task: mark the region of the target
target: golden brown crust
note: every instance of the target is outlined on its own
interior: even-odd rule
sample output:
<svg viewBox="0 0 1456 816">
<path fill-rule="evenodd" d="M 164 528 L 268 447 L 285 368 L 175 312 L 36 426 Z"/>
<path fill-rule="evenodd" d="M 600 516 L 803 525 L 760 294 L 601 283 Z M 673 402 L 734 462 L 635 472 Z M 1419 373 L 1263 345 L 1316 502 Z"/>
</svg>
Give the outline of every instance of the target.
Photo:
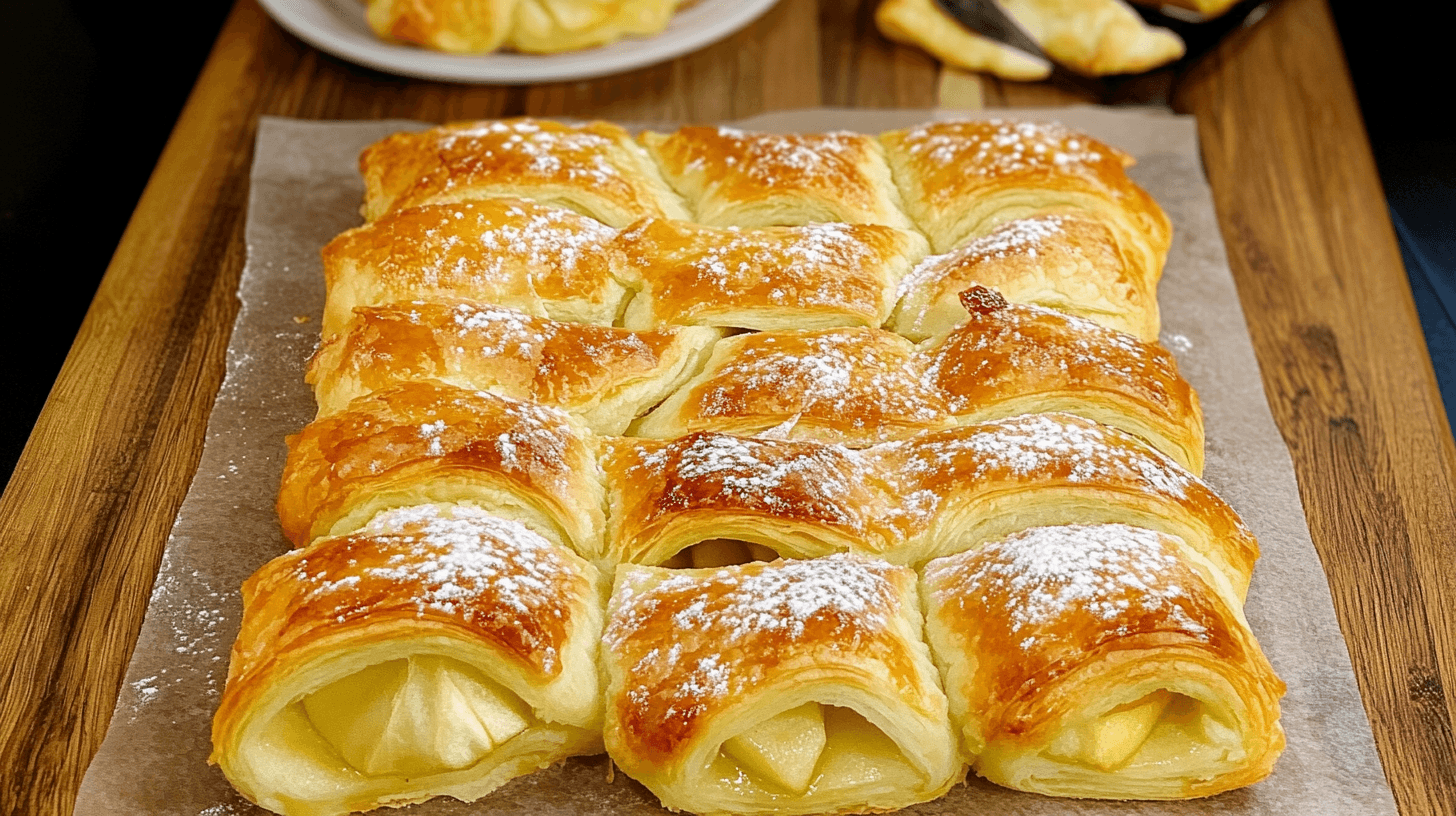
<svg viewBox="0 0 1456 816">
<path fill-rule="evenodd" d="M 322 332 L 326 339 L 342 331 L 355 308 L 423 298 L 468 298 L 565 320 L 612 324 L 626 291 L 615 279 L 622 260 L 613 245 L 616 231 L 577 213 L 510 198 L 432 205 L 393 212 L 369 224 L 342 233 L 323 249 L 322 256 L 327 295 Z"/>
<path fill-rule="evenodd" d="M 928 249 L 922 237 L 915 233 L 877 225 L 822 224 L 743 230 L 718 229 L 659 219 L 647 219 L 622 232 L 617 241 L 624 260 L 623 281 L 638 292 L 625 311 L 624 326 L 642 329 L 668 324 L 703 325 L 753 329 L 826 328 L 837 326 L 879 326 L 889 315 L 896 283 Z"/>
<path fill-rule="evenodd" d="M 1072 211 L 1013 220 L 949 253 L 925 258 L 898 285 L 896 312 L 888 327 L 916 341 L 944 334 L 965 318 L 957 300 L 960 292 L 976 284 L 995 289 L 1012 302 L 1037 305 L 1082 317 L 1155 343 L 1161 324 L 1155 289 L 1162 269 L 1142 267 L 1138 257 L 1121 251 L 1112 231 L 1099 220 Z"/>
<path fill-rule="evenodd" d="M 699 223 L 715 226 L 756 227 L 838 221 L 909 228 L 911 223 L 901 209 L 881 147 L 872 136 L 843 132 L 799 134 L 777 134 L 745 131 L 727 127 L 684 127 L 671 134 L 645 133 L 641 138 L 671 185 L 689 201 Z"/>
<path fill-rule="evenodd" d="M 1012 219 L 1073 209 L 1102 220 L 1116 235 L 1123 252 L 1137 258 L 1141 268 L 1161 270 L 1171 239 L 1171 225 L 1158 203 L 1128 178 L 1124 169 L 1134 163 L 1130 155 L 1059 124 L 993 120 L 936 122 L 905 130 L 887 132 L 880 137 L 908 213 L 929 238 L 936 252 L 945 252 Z"/>
<path fill-rule="evenodd" d="M 1200 406 L 1194 390 L 1178 373 L 1176 361 L 1168 351 L 1088 321 L 1033 306 L 1011 304 L 992 290 L 977 285 L 962 294 L 967 320 L 945 337 L 922 351 L 926 382 L 942 393 L 949 411 L 965 424 L 1017 414 L 1062 411 L 1093 419 L 1135 435 L 1197 475 L 1203 468 L 1203 427 Z"/>
<path fill-rule="evenodd" d="M 925 566 L 925 588 L 932 643 L 942 665 L 964 662 L 967 671 L 950 673 L 963 683 L 950 694 L 971 742 L 995 753 L 1037 752 L 1046 748 L 1069 723 L 1112 704 L 1117 685 L 1150 681 L 1176 690 L 1207 669 L 1236 691 L 1237 717 L 1252 733 L 1244 741 L 1253 748 L 1235 770 L 1215 777 L 1171 779 L 1173 798 L 1209 795 L 1251 783 L 1267 775 L 1284 744 L 1277 701 L 1285 690 L 1242 618 L 1180 539 L 1152 531 L 1117 524 L 1035 528 Z"/>
<path fill-rule="evenodd" d="M 915 708 L 934 711 L 936 686 L 925 679 L 896 621 L 904 604 L 915 604 L 914 572 L 859 556 L 837 555 L 815 560 L 760 562 L 715 570 L 674 571 L 624 567 L 610 603 L 604 640 L 619 678 L 608 694 L 608 736 L 624 749 L 613 754 L 630 774 L 634 765 L 673 763 L 719 713 L 736 705 L 751 690 L 758 693 L 805 670 L 830 674 L 841 671 L 882 674 Z"/>
<path fill-rule="evenodd" d="M 935 432 L 875 447 L 867 451 L 903 500 L 898 520 L 924 558 L 939 557 L 973 547 L 981 541 L 1033 526 L 1119 521 L 1178 534 L 1223 571 L 1242 599 L 1258 555 L 1258 543 L 1234 510 L 1205 483 L 1127 433 L 1069 414 L 1034 414 Z"/>
<path fill-rule="evenodd" d="M 366 186 L 365 217 L 374 221 L 389 211 L 426 204 L 511 196 L 572 209 L 619 228 L 641 217 L 688 218 L 682 204 L 660 178 L 655 167 L 622 127 L 601 121 L 573 124 L 526 118 L 447 124 L 422 132 L 394 134 L 364 150 L 359 159 Z"/>
<path fill-rule="evenodd" d="M 695 370 L 695 362 L 719 335 L 713 330 L 676 327 L 640 332 L 614 327 L 560 322 L 508 309 L 455 300 L 442 299 L 357 308 L 345 332 L 326 341 L 312 359 L 306 380 L 314 385 L 322 416 L 341 411 L 354 399 L 405 381 L 435 379 L 558 407 L 577 416 L 599 433 L 620 433 L 628 422 L 663 398 Z"/>
<path fill-rule="evenodd" d="M 604 450 L 603 467 L 609 490 L 609 526 L 610 556 L 622 562 L 658 565 L 692 544 L 715 538 L 749 541 L 769 548 L 784 557 L 807 558 L 848 551 L 877 555 L 894 561 L 901 541 L 887 522 L 894 500 L 857 450 L 811 442 L 747 438 L 701 431 L 671 441 L 624 438 L 612 441 Z"/>
<path fill-rule="evenodd" d="M 561 672 L 559 659 L 571 629 L 573 607 L 597 591 L 575 561 L 555 545 L 516 522 L 462 510 L 457 518 L 443 518 L 430 505 L 395 511 L 363 532 L 319 541 L 268 562 L 243 584 L 244 617 L 229 671 L 229 689 L 255 681 L 252 676 L 274 670 L 290 652 L 314 649 L 314 641 L 350 639 L 352 630 L 396 620 L 432 634 L 488 643 L 504 658 L 543 683 Z"/>
<path fill-rule="evenodd" d="M 403 383 L 354 401 L 345 412 L 318 419 L 288 440 L 290 450 L 277 503 L 284 534 L 299 547 L 344 525 L 356 528 L 373 509 L 434 501 L 469 501 L 488 506 L 505 500 L 495 511 L 531 513 L 547 535 L 559 537 L 589 558 L 595 556 L 602 525 L 602 489 L 595 460 L 595 443 L 586 431 L 557 409 L 430 381 Z"/>
<path fill-rule="evenodd" d="M 951 424 L 941 395 L 922 383 L 912 362 L 913 349 L 905 339 L 880 329 L 838 329 L 821 331 L 779 331 L 733 336 L 718 343 L 704 371 L 638 423 L 636 434 L 656 438 L 673 437 L 697 430 L 712 430 L 749 435 L 783 424 L 786 437 L 863 446 Z"/>
<path fill-rule="evenodd" d="M 493 51 L 501 46 L 510 32 L 512 20 L 518 0 L 368 0 L 366 20 L 377 35 L 386 40 L 412 43 L 451 53 L 483 53 Z"/>
</svg>

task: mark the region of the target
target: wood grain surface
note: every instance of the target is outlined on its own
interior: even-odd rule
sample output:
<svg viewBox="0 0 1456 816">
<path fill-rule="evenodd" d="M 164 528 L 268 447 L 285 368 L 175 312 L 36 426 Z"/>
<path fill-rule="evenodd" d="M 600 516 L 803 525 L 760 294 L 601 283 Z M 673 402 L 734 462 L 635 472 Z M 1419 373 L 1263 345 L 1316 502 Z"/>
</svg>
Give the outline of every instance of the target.
<svg viewBox="0 0 1456 816">
<path fill-rule="evenodd" d="M 784 0 L 757 23 L 721 43 L 666 64 L 600 80 L 505 88 L 439 84 L 392 77 L 352 66 L 315 51 L 273 25 L 253 0 L 238 1 L 173 132 L 0 504 L 0 814 L 66 814 L 110 718 L 170 526 L 199 458 L 208 413 L 221 379 L 244 253 L 242 233 L 253 139 L 259 114 L 328 119 L 403 117 L 437 121 L 528 113 L 636 120 L 723 120 L 771 110 L 818 106 L 977 108 L 1170 97 L 1175 109 L 1199 115 L 1205 162 L 1273 411 L 1293 455 L 1313 538 L 1324 561 L 1383 762 L 1403 814 L 1456 814 L 1456 603 L 1456 457 L 1326 0 L 1282 0 L 1260 25 L 1227 41 L 1186 74 L 1155 74 L 1111 100 L 1084 88 L 1006 83 L 941 68 L 923 53 L 886 42 L 873 30 L 871 0 Z"/>
</svg>

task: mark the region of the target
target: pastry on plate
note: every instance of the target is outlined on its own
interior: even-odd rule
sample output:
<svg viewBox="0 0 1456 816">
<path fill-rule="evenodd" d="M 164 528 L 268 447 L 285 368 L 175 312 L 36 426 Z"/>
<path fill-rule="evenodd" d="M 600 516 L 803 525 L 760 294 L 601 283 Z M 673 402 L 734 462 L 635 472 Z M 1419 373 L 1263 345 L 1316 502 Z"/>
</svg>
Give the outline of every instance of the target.
<svg viewBox="0 0 1456 816">
<path fill-rule="evenodd" d="M 1203 420 L 1197 394 L 1178 372 L 1176 361 L 1167 350 L 1092 322 L 1034 306 L 1009 303 L 995 291 L 977 285 L 962 293 L 965 321 L 942 339 L 928 343 L 917 353 L 924 368 L 923 381 L 940 392 L 951 415 L 962 425 L 1021 414 L 1061 412 L 1079 415 L 1130 433 L 1197 475 L 1202 472 L 1204 455 Z"/>
<path fill-rule="evenodd" d="M 430 379 L 557 407 L 577 417 L 598 434 L 619 434 L 695 373 L 722 332 L 711 328 L 670 326 L 654 331 L 632 331 L 616 327 L 561 322 L 509 309 L 466 301 L 440 299 L 358 308 L 343 333 L 326 340 L 312 359 L 306 379 L 314 386 L 321 416 L 343 411 L 352 400 L 401 382 Z"/>
<path fill-rule="evenodd" d="M 619 567 L 603 641 L 607 751 L 619 768 L 654 792 L 667 808 L 702 814 L 789 814 L 879 812 L 937 798 L 963 777 L 964 764 L 948 722 L 946 703 L 923 640 L 915 572 L 851 554 L 813 560 L 764 562 L 706 570 L 671 570 L 626 565 Z"/>
<path fill-rule="evenodd" d="M 657 566 L 705 567 L 779 558 L 812 558 L 839 552 L 858 552 L 897 561 L 903 540 L 888 520 L 897 501 L 859 451 L 816 442 L 743 437 L 713 432 L 698 432 L 670 440 L 626 438 L 612 440 L 604 447 L 602 465 L 608 487 L 608 556 L 617 561 Z"/>
<path fill-rule="evenodd" d="M 1185 52 L 1185 44 L 1175 32 L 1146 24 L 1134 10 L 1119 0 L 998 0 L 998 5 L 1049 58 L 1079 74 L 1094 76 L 1143 72 L 1179 59 Z M 884 0 L 876 11 L 876 24 L 885 36 L 898 42 L 920 46 L 943 62 L 966 70 L 990 72 L 1008 80 L 1037 80 L 1047 78 L 1052 68 L 1045 61 L 966 29 L 932 0 Z"/>
<path fill-rule="evenodd" d="M 616 240 L 624 262 L 620 278 L 634 292 L 623 316 L 623 326 L 645 330 L 668 324 L 704 325 L 761 330 L 831 328 L 841 326 L 878 327 L 890 315 L 897 283 L 928 250 L 925 239 L 916 232 L 875 225 L 826 224 L 750 229 L 721 229 L 659 219 L 647 219 L 623 231 Z"/>
<path fill-rule="evenodd" d="M 1080 417 L 1064 414 L 1034 414 L 918 435 L 911 439 L 879 445 L 866 451 L 902 499 L 899 521 L 921 560 L 949 555 L 1030 527 L 1071 524 L 1124 523 L 1178 536 L 1225 575 L 1237 598 L 1244 599 L 1259 550 L 1258 542 L 1235 511 L 1204 482 L 1128 434 Z"/>
<path fill-rule="evenodd" d="M 786 438 L 816 440 L 863 447 L 881 440 L 904 437 L 926 430 L 946 427 L 953 423 L 938 392 L 920 381 L 912 347 L 903 337 L 878 329 L 852 328 L 815 331 L 777 331 L 737 335 L 718 342 L 704 369 L 632 428 L 634 435 L 656 438 L 676 437 L 699 429 L 751 435 L 775 428 Z"/>
<path fill-rule="evenodd" d="M 593 219 L 565 210 L 508 197 L 487 200 L 423 206 L 392 212 L 368 224 L 342 233 L 322 250 L 326 297 L 322 333 L 326 340 L 343 330 L 355 308 L 419 299 L 466 298 L 563 320 L 611 325 L 617 319 L 626 291 L 615 277 L 622 261 L 613 243 L 617 232 Z"/>
<path fill-rule="evenodd" d="M 1157 342 L 1161 320 L 1155 291 L 1163 269 L 1140 265 L 1141 256 L 1122 252 L 1113 232 L 1096 218 L 1069 212 L 1013 220 L 950 252 L 925 258 L 899 282 L 896 311 L 886 327 L 917 341 L 945 334 L 966 318 L 958 294 L 974 284 L 993 288 L 1011 302 L 1037 305 L 1088 319 L 1151 343 Z"/>
<path fill-rule="evenodd" d="M 366 189 L 364 216 L 372 221 L 393 210 L 433 203 L 444 203 L 506 196 L 528 199 L 544 205 L 570 209 L 619 228 L 643 217 L 689 218 L 681 201 L 660 177 L 654 163 L 623 128 L 603 121 L 575 124 L 528 118 L 446 124 L 426 131 L 396 133 L 366 148 L 359 158 Z"/>
<path fill-rule="evenodd" d="M 286 816 L 323 816 L 409 804 L 444 795 L 471 802 L 514 778 L 570 756 L 601 751 L 602 707 L 595 659 L 602 627 L 603 583 L 594 566 L 521 524 L 469 508 L 425 506 L 388 510 L 353 535 L 323 540 L 270 561 L 244 584 L 242 628 L 233 649 L 227 684 L 214 719 L 212 760 L 247 799 Z"/>
<path fill-rule="evenodd" d="M 1124 525 L 1037 527 L 928 564 L 924 572 L 928 638 L 944 679 L 952 713 L 977 773 L 1003 786 L 1050 795 L 1115 799 L 1180 799 L 1207 796 L 1251 784 L 1268 776 L 1285 743 L 1278 702 L 1285 690 L 1249 629 L 1237 598 L 1217 569 L 1177 537 Z"/>
<path fill-rule="evenodd" d="M 909 229 L 912 224 L 900 207 L 899 197 L 880 145 L 872 136 L 845 132 L 794 134 L 751 132 L 730 127 L 684 127 L 670 134 L 646 132 L 640 138 L 659 165 L 666 180 L 687 200 L 698 223 L 722 227 L 755 227 L 830 222 L 878 224 Z"/>
<path fill-rule="evenodd" d="M 571 547 L 590 560 L 600 553 L 604 492 L 596 462 L 596 438 L 577 421 L 559 409 L 432 381 L 417 381 L 393 386 L 353 401 L 345 411 L 317 419 L 290 438 L 277 509 L 284 534 L 298 547 L 321 537 L 343 535 L 358 529 L 383 510 L 426 503 L 464 503 L 522 522 L 540 534 Z"/>
<path fill-rule="evenodd" d="M 1171 241 L 1171 225 L 1161 207 L 1125 173 L 1135 160 L 1124 152 L 1057 123 L 991 119 L 933 122 L 880 135 L 908 213 L 929 238 L 935 252 L 946 252 L 1009 221 L 1040 215 L 1077 212 L 1101 222 L 1114 234 L 1120 252 L 1143 270 L 1161 270 Z"/>
</svg>

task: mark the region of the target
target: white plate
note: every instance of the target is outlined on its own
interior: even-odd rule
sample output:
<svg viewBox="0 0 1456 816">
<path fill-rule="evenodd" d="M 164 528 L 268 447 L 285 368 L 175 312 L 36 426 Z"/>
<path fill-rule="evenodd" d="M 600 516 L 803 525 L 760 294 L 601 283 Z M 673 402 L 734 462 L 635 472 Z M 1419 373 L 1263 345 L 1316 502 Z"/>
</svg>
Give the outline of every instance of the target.
<svg viewBox="0 0 1456 816">
<path fill-rule="evenodd" d="M 444 53 L 381 41 L 366 24 L 363 4 L 357 0 L 259 0 L 277 23 L 303 40 L 339 58 L 387 72 L 421 78 L 472 83 L 512 84 L 583 79 L 616 73 L 665 61 L 713 43 L 743 28 L 773 6 L 778 0 L 701 0 L 676 14 L 665 31 L 655 37 L 627 39 L 593 49 L 549 55 L 532 55 L 504 52 L 469 56 Z"/>
</svg>

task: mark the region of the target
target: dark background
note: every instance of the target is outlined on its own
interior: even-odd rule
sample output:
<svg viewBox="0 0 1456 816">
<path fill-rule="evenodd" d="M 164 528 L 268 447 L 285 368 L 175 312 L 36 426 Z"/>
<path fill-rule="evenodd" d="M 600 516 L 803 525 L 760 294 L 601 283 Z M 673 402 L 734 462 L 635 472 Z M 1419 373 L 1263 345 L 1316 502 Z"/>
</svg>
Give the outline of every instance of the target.
<svg viewBox="0 0 1456 816">
<path fill-rule="evenodd" d="M 0 30 L 10 32 L 0 56 L 0 122 L 0 254 L 10 312 L 0 323 L 0 347 L 8 364 L 0 368 L 0 481 L 7 481 L 130 215 L 231 4 L 225 0 L 199 0 L 186 4 L 127 4 L 81 0 L 15 0 L 0 7 Z M 1456 138 L 1436 120 L 1445 113 L 1451 71 L 1444 27 L 1415 20 L 1414 7 L 1335 0 L 1334 8 L 1397 227 L 1448 406 L 1456 406 L 1456 333 L 1450 318 L 1456 307 L 1456 244 L 1450 237 L 1456 224 Z M 1401 89 L 1423 90 L 1423 107 L 1409 107 Z"/>
</svg>

